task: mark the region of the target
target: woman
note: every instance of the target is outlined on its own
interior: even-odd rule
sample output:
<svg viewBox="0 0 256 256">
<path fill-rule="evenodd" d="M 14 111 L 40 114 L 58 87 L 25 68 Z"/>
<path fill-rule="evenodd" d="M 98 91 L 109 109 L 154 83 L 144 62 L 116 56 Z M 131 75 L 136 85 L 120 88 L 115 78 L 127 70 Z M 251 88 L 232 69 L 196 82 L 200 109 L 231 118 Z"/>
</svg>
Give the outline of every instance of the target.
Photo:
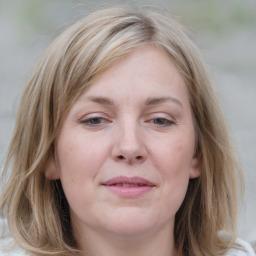
<svg viewBox="0 0 256 256">
<path fill-rule="evenodd" d="M 100 10 L 79 21 L 63 32 L 49 47 L 29 82 L 23 95 L 5 169 L 11 165 L 12 171 L 1 197 L 1 208 L 8 221 L 10 231 L 16 242 L 30 255 L 131 255 L 190 255 L 247 255 L 255 255 L 247 242 L 236 240 L 236 213 L 241 175 L 232 152 L 225 124 L 213 90 L 197 49 L 185 34 L 182 27 L 166 15 L 153 11 L 138 12 L 126 7 Z"/>
</svg>

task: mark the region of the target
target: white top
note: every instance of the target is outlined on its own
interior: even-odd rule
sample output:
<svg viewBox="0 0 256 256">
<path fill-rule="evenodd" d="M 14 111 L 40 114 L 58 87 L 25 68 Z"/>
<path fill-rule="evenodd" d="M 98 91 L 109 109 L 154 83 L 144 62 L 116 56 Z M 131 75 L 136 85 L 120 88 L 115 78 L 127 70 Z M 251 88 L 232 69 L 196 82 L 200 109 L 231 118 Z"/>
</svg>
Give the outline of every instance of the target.
<svg viewBox="0 0 256 256">
<path fill-rule="evenodd" d="M 243 240 L 238 238 L 236 241 L 244 250 L 233 249 L 229 250 L 229 252 L 225 255 L 228 256 L 256 256 L 256 255 L 251 245 L 247 242 Z"/>
<path fill-rule="evenodd" d="M 256 256 L 256 255 L 251 245 L 247 242 L 241 239 L 237 239 L 236 243 L 237 242 L 243 249 L 233 249 L 229 250 L 229 252 L 224 256 Z M 9 252 L 5 252 L 1 250 L 0 251 L 0 256 L 29 256 L 29 254 L 27 254 L 24 252 L 20 250 L 13 250 Z"/>
</svg>

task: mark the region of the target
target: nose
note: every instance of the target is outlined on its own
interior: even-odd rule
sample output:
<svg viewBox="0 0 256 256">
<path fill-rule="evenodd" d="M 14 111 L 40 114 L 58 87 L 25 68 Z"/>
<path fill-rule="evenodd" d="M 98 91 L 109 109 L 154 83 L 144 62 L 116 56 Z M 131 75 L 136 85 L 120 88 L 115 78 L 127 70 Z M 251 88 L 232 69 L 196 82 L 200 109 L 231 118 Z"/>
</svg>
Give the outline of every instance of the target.
<svg viewBox="0 0 256 256">
<path fill-rule="evenodd" d="M 115 144 L 113 147 L 112 152 L 112 157 L 115 161 L 120 162 L 131 164 L 141 163 L 145 161 L 147 157 L 147 152 L 143 138 L 143 137 L 138 127 L 129 125 L 130 126 L 120 128 L 118 132 L 116 137 Z"/>
</svg>

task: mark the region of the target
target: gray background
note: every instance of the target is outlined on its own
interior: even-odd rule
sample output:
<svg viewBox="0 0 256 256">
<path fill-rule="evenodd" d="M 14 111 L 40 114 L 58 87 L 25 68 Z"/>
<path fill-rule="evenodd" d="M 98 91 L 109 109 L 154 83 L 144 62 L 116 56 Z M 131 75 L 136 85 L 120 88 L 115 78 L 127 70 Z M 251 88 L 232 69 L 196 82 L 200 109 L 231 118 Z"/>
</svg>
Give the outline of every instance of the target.
<svg viewBox="0 0 256 256">
<path fill-rule="evenodd" d="M 238 151 L 244 168 L 246 184 L 245 201 L 241 210 L 239 221 L 239 235 L 246 240 L 256 240 L 256 116 L 256 0 L 177 0 L 169 1 L 107 1 L 111 6 L 114 2 L 120 4 L 155 5 L 166 10 L 188 27 L 192 38 L 201 49 L 220 98 L 234 144 Z M 54 36 L 69 24 L 84 16 L 88 12 L 102 6 L 102 2 L 106 7 L 106 1 L 42 0 L 0 0 L 0 165 L 1 165 L 9 143 L 14 125 L 15 117 L 21 93 L 31 72 L 42 54 Z"/>
</svg>

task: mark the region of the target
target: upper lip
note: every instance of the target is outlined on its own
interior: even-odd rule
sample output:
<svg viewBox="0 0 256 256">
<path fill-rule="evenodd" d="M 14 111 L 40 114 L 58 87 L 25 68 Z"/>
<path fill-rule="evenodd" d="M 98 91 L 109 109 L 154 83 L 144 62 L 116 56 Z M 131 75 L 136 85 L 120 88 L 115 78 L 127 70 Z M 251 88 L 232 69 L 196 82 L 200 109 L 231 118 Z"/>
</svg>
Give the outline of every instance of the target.
<svg viewBox="0 0 256 256">
<path fill-rule="evenodd" d="M 123 176 L 119 176 L 110 179 L 102 183 L 102 185 L 111 186 L 111 185 L 122 184 L 136 184 L 144 186 L 149 186 L 153 187 L 156 186 L 155 184 L 144 178 L 136 176 L 130 177 Z"/>
</svg>

